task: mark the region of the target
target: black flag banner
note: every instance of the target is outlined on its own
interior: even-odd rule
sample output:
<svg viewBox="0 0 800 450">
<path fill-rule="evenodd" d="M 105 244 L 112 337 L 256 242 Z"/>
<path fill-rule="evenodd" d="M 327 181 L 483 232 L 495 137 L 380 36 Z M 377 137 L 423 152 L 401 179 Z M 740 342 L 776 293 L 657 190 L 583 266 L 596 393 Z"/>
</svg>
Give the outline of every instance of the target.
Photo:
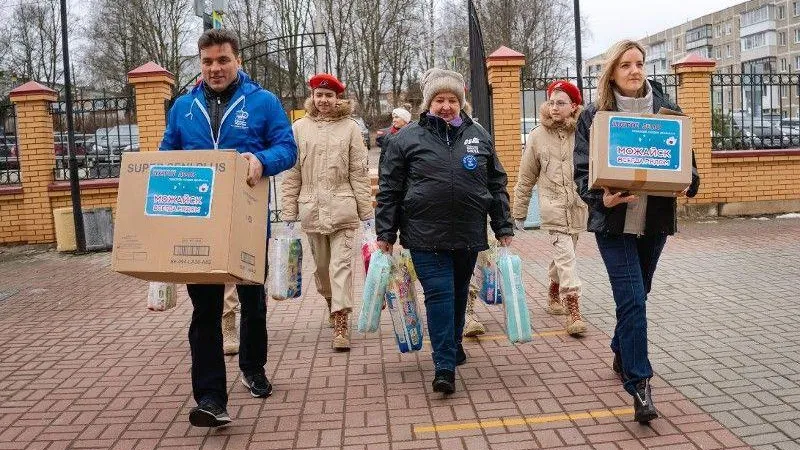
<svg viewBox="0 0 800 450">
<path fill-rule="evenodd" d="M 473 115 L 478 121 L 490 134 L 492 133 L 491 102 L 490 91 L 486 67 L 486 57 L 478 15 L 472 0 L 468 0 L 470 75 L 470 88 L 472 99 Z"/>
</svg>

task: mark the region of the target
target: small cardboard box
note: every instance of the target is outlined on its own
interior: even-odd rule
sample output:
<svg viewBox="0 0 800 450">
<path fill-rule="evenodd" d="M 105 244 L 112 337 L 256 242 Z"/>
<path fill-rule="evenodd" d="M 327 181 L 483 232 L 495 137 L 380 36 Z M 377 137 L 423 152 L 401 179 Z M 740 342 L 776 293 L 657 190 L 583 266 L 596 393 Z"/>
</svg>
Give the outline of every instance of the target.
<svg viewBox="0 0 800 450">
<path fill-rule="evenodd" d="M 658 114 L 636 114 L 608 111 L 597 111 L 590 132 L 590 149 L 589 182 L 592 189 L 608 188 L 613 191 L 643 192 L 651 195 L 674 196 L 686 189 L 691 183 L 692 165 L 692 144 L 691 119 L 669 110 L 661 109 Z"/>
<path fill-rule="evenodd" d="M 121 165 L 112 259 L 113 271 L 150 281 L 219 284 L 225 283 L 258 284 L 264 282 L 265 272 L 268 189 L 269 180 L 265 177 L 253 188 L 246 183 L 248 161 L 235 151 L 193 150 L 183 151 L 124 153 Z"/>
</svg>

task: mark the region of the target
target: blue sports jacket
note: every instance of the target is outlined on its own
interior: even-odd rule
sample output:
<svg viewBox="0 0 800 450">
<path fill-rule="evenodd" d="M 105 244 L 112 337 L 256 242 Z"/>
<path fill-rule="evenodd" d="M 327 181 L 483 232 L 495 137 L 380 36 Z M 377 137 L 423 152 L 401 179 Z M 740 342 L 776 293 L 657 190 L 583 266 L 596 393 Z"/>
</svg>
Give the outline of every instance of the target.
<svg viewBox="0 0 800 450">
<path fill-rule="evenodd" d="M 275 175 L 294 166 L 297 155 L 297 147 L 288 118 L 284 111 L 278 98 L 272 93 L 262 88 L 243 71 L 239 70 L 239 87 L 231 98 L 221 121 L 217 141 L 214 140 L 202 81 L 188 93 L 178 98 L 169 112 L 166 130 L 158 150 L 236 149 L 239 153 L 251 152 L 262 162 L 264 176 Z"/>
</svg>

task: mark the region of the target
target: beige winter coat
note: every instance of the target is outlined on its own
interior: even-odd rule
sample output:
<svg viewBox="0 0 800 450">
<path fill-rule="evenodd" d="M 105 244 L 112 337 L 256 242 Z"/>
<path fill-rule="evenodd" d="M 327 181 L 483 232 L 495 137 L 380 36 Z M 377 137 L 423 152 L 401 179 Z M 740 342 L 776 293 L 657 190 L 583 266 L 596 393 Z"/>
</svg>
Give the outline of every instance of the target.
<svg viewBox="0 0 800 450">
<path fill-rule="evenodd" d="M 282 181 L 282 218 L 287 221 L 300 220 L 303 231 L 310 233 L 330 234 L 337 230 L 358 228 L 360 221 L 374 217 L 368 171 L 368 155 L 357 123 L 351 118 L 352 110 L 351 102 L 347 100 L 338 101 L 332 118 L 321 118 L 309 97 L 306 102 L 306 116 L 295 122 L 292 128 L 298 148 L 298 156 L 296 165 L 284 174 Z"/>
<path fill-rule="evenodd" d="M 587 225 L 587 207 L 577 194 L 573 176 L 573 156 L 575 127 L 580 108 L 560 127 L 556 127 L 547 107 L 544 103 L 540 110 L 540 120 L 542 125 L 531 131 L 527 138 L 516 186 L 514 190 L 515 194 L 513 212 L 515 219 L 525 219 L 534 185 L 538 182 L 540 211 L 542 223 L 541 228 L 569 234 L 574 234 L 585 230 Z"/>
</svg>

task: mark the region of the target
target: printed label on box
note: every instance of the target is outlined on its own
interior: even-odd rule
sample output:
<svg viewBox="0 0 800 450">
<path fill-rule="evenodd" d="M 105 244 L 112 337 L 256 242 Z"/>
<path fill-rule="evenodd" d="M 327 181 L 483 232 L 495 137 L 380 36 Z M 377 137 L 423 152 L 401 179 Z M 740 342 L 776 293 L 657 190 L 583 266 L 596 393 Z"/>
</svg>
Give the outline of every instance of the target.
<svg viewBox="0 0 800 450">
<path fill-rule="evenodd" d="M 213 167 L 185 166 L 156 165 L 149 167 L 149 174 L 145 215 L 152 216 L 196 217 L 206 218 L 210 217 L 214 178 L 215 173 Z"/>
<path fill-rule="evenodd" d="M 656 118 L 649 118 L 618 116 L 609 116 L 608 154 L 608 166 L 618 168 L 681 171 L 681 148 L 682 124 L 679 120 Z"/>
</svg>

